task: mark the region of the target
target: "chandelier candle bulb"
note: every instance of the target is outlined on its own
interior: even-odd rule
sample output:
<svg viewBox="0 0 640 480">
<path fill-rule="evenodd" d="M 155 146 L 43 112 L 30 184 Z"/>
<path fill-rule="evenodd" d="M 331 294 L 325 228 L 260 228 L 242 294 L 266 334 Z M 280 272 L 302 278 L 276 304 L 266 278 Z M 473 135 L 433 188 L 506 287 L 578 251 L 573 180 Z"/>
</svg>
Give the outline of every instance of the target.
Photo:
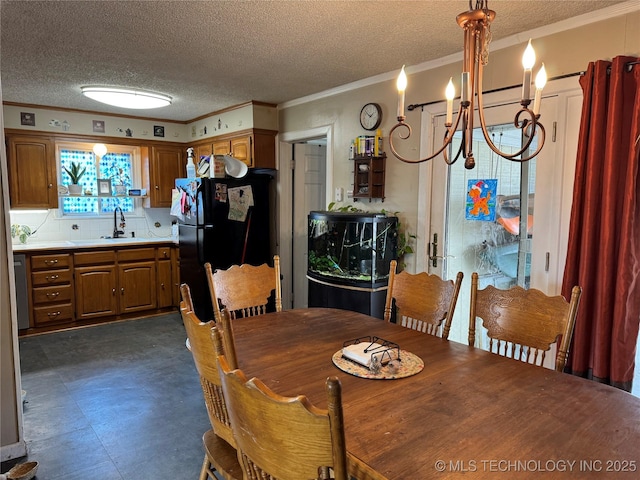
<svg viewBox="0 0 640 480">
<path fill-rule="evenodd" d="M 455 90 L 454 86 L 452 82 L 452 78 L 451 77 L 445 90 L 445 96 L 447 101 L 446 118 L 446 125 L 452 125 L 452 120 L 453 100 L 455 96 Z"/>
<path fill-rule="evenodd" d="M 522 95 L 522 101 L 530 101 L 530 89 L 531 81 L 532 69 L 535 64 L 536 57 L 535 52 L 531 44 L 531 39 L 530 39 L 522 57 L 522 64 L 524 68 L 524 73 Z"/>
<path fill-rule="evenodd" d="M 405 92 L 407 85 L 407 79 L 406 74 L 404 68 L 404 64 L 403 66 L 397 80 L 398 98 L 398 109 L 397 114 L 398 118 L 404 118 L 404 110 Z"/>
<path fill-rule="evenodd" d="M 542 91 L 547 81 L 547 76 L 545 68 L 543 63 L 536 77 L 535 82 L 536 89 L 535 93 L 533 109 L 533 114 L 538 115 L 540 110 L 541 98 Z"/>
</svg>

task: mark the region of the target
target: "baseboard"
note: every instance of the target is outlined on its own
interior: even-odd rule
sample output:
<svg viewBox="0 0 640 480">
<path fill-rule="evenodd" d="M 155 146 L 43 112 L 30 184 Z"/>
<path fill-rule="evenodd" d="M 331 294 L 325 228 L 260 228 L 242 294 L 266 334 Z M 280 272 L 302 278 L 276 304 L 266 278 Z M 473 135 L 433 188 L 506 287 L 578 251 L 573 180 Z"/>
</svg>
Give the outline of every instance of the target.
<svg viewBox="0 0 640 480">
<path fill-rule="evenodd" d="M 22 457 L 27 455 L 27 449 L 25 441 L 21 441 L 16 443 L 0 447 L 0 461 L 4 462 L 5 461 L 13 459 Z"/>
</svg>

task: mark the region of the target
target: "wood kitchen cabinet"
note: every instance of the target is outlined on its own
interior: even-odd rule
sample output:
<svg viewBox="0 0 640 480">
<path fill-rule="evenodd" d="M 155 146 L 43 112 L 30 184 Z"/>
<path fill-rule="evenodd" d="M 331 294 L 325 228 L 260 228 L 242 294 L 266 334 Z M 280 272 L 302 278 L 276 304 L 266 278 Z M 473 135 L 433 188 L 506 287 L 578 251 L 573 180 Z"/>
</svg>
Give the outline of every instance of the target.
<svg viewBox="0 0 640 480">
<path fill-rule="evenodd" d="M 57 175 L 54 142 L 51 137 L 35 135 L 7 135 L 8 176 L 11 208 L 58 208 Z"/>
<path fill-rule="evenodd" d="M 149 190 L 150 204 L 151 208 L 167 208 L 171 207 L 171 196 L 172 190 L 175 186 L 175 178 L 184 178 L 186 175 L 186 148 L 178 146 L 154 146 L 151 148 L 150 171 L 150 186 Z"/>
<path fill-rule="evenodd" d="M 124 249 L 118 251 L 112 250 L 93 252 L 83 252 L 74 254 L 74 260 L 76 265 L 75 272 L 77 304 L 77 318 L 82 319 L 115 315 L 153 309 L 157 308 L 155 248 L 146 248 Z"/>
<path fill-rule="evenodd" d="M 153 309 L 157 308 L 156 278 L 156 268 L 155 259 L 142 262 L 119 264 L 119 273 L 118 277 L 120 298 L 120 313 L 129 313 Z"/>
<path fill-rule="evenodd" d="M 34 333 L 125 318 L 170 311 L 179 305 L 180 298 L 179 293 L 178 248 L 173 244 L 157 246 L 128 246 L 108 248 L 86 248 L 56 251 L 47 250 L 27 252 L 30 321 L 30 326 L 27 333 Z"/>
<path fill-rule="evenodd" d="M 157 294 L 156 261 L 156 249 L 152 247 L 123 249 L 118 252 L 120 300 L 120 313 L 128 313 L 157 308 Z"/>
<path fill-rule="evenodd" d="M 195 145 L 196 151 L 202 145 L 211 145 L 212 153 L 216 155 L 225 155 L 230 154 L 234 157 L 242 161 L 250 168 L 275 168 L 275 136 L 277 132 L 269 130 L 252 129 L 221 136 L 214 137 L 212 143 L 200 143 Z"/>
<path fill-rule="evenodd" d="M 157 249 L 157 257 L 156 261 L 157 271 L 157 303 L 158 309 L 178 304 L 173 301 L 174 294 L 173 281 L 173 270 L 172 249 L 169 247 L 162 247 Z"/>
<path fill-rule="evenodd" d="M 250 135 L 243 135 L 238 137 L 228 138 L 222 140 L 218 140 L 213 143 L 213 150 L 216 155 L 230 155 L 246 164 L 249 168 L 254 167 L 254 160 L 251 154 L 252 136 Z"/>
<path fill-rule="evenodd" d="M 118 300 L 116 258 L 116 250 L 101 250 L 103 251 L 81 252 L 74 254 L 74 271 L 75 291 L 77 300 L 76 307 L 76 318 L 81 320 L 118 315 Z"/>
<path fill-rule="evenodd" d="M 72 286 L 72 256 L 67 253 L 50 253 L 52 254 L 32 255 L 30 261 L 31 302 L 33 314 L 30 325 L 36 327 L 69 322 L 73 320 L 74 314 L 74 294 Z"/>
</svg>

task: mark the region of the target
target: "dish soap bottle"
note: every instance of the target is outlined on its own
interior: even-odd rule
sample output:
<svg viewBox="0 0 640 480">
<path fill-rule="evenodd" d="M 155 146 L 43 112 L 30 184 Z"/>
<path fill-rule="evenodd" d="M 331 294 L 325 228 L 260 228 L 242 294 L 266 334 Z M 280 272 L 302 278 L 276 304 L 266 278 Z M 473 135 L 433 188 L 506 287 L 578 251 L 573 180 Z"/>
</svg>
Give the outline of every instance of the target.
<svg viewBox="0 0 640 480">
<path fill-rule="evenodd" d="M 186 170 L 187 176 L 188 179 L 196 178 L 196 170 L 195 165 L 193 159 L 193 147 L 191 147 L 187 149 L 187 154 L 188 154 Z"/>
</svg>

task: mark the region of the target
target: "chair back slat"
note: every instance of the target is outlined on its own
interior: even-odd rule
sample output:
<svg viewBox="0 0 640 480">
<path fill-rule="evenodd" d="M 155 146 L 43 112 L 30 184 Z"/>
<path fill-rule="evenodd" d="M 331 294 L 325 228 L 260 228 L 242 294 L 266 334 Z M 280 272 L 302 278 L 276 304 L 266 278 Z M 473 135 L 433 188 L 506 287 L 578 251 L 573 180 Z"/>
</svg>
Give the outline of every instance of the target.
<svg viewBox="0 0 640 480">
<path fill-rule="evenodd" d="M 582 290 L 578 285 L 573 288 L 569 303 L 561 296 L 548 296 L 536 288 L 526 290 L 518 286 L 505 290 L 498 289 L 491 285 L 478 290 L 478 273 L 473 273 L 472 277 L 469 328 L 469 345 L 473 346 L 475 342 L 476 319 L 480 318 L 489 338 L 489 351 L 537 365 L 543 365 L 546 353 L 555 343 L 559 342 L 555 368 L 559 371 L 563 371 L 566 361 L 566 357 L 574 327 L 577 310 Z M 498 342 L 497 352 L 494 348 L 494 341 Z M 505 343 L 512 344 L 509 349 Z"/>
<path fill-rule="evenodd" d="M 219 269 L 214 272 L 210 263 L 204 264 L 214 311 L 214 318 L 217 323 L 220 319 L 220 313 L 223 308 L 228 310 L 232 319 L 248 317 L 266 313 L 269 300 L 273 294 L 275 302 L 275 311 L 282 311 L 280 268 L 279 257 L 275 255 L 274 260 L 274 266 L 270 267 L 266 264 L 255 266 L 247 264 L 231 266 L 227 271 Z"/>
<path fill-rule="evenodd" d="M 390 273 L 387 294 L 384 311 L 384 320 L 390 322 L 393 310 L 396 314 L 396 322 L 405 327 L 447 339 L 454 313 L 463 276 L 462 272 L 459 272 L 456 278 L 456 282 L 442 280 L 440 277 L 423 272 L 416 274 L 411 274 L 405 271 L 396 274 L 397 260 L 392 260 L 390 266 Z"/>
<path fill-rule="evenodd" d="M 340 383 L 336 377 L 327 378 L 327 389 L 328 409 L 324 410 L 313 406 L 305 396 L 285 397 L 276 394 L 257 378 L 247 380 L 242 371 L 229 369 L 226 359 L 223 355 L 218 360 L 223 388 L 236 438 L 236 442 L 246 478 L 260 480 L 271 479 L 286 480 L 319 479 L 331 468 L 336 480 L 346 480 L 346 453 Z"/>
</svg>

